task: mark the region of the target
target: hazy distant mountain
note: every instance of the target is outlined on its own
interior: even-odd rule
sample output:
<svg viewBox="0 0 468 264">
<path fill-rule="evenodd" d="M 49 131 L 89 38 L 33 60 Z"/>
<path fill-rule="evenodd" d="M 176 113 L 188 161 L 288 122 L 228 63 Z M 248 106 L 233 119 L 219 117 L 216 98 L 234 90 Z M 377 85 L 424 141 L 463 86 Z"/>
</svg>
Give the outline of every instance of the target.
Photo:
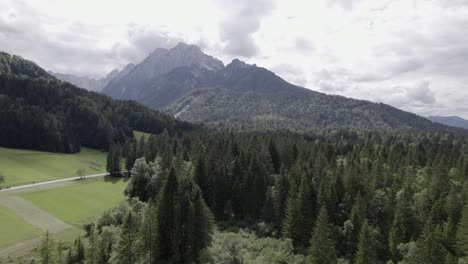
<svg viewBox="0 0 468 264">
<path fill-rule="evenodd" d="M 57 73 L 50 71 L 48 73 L 63 81 L 69 82 L 81 88 L 87 89 L 87 90 L 100 92 L 107 84 L 111 80 L 115 77 L 119 75 L 120 72 L 115 69 L 104 77 L 99 79 L 96 79 L 85 76 L 79 76 L 68 74 Z"/>
<path fill-rule="evenodd" d="M 103 89 L 103 93 L 119 99 L 129 99 L 136 100 L 156 109 L 162 109 L 183 120 L 234 127 L 244 127 L 274 129 L 308 130 L 324 128 L 351 128 L 371 130 L 430 131 L 447 131 L 452 129 L 432 122 L 415 114 L 405 112 L 384 104 L 324 94 L 291 84 L 267 69 L 248 64 L 236 59 L 226 66 L 218 60 L 204 53 L 196 46 L 181 43 L 171 49 L 157 49 L 141 63 L 137 65 L 126 75 L 117 80 L 113 80 Z"/>
<path fill-rule="evenodd" d="M 456 116 L 429 116 L 428 119 L 434 122 L 435 122 L 449 126 L 461 128 L 468 129 L 468 120 L 463 119 L 463 118 Z"/>
</svg>

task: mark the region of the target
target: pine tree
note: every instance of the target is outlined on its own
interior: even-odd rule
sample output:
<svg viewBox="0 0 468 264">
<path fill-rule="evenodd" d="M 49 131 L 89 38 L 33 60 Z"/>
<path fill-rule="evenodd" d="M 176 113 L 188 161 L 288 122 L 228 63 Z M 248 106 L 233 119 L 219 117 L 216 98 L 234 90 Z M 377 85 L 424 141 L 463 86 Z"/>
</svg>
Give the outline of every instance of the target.
<svg viewBox="0 0 468 264">
<path fill-rule="evenodd" d="M 122 227 L 121 237 L 118 245 L 117 252 L 117 263 L 126 264 L 130 264 L 137 263 L 138 259 L 138 252 L 136 247 L 137 235 L 138 233 L 136 220 L 133 212 L 129 211 L 125 217 Z"/>
<path fill-rule="evenodd" d="M 132 139 L 132 140 L 126 143 L 125 151 L 123 153 L 123 157 L 125 160 L 125 168 L 127 172 L 130 172 L 133 167 L 134 163 L 136 159 L 137 153 L 136 154 L 137 143 L 135 139 Z"/>
<path fill-rule="evenodd" d="M 403 189 L 402 194 L 397 202 L 394 215 L 392 226 L 389 232 L 388 238 L 389 248 L 391 255 L 392 259 L 395 263 L 402 259 L 397 248 L 399 244 L 407 242 L 408 237 L 407 236 L 407 228 L 409 224 L 409 214 L 407 202 L 408 202 L 407 191 L 406 189 Z"/>
<path fill-rule="evenodd" d="M 348 251 L 347 249 L 348 256 L 354 252 L 356 252 L 358 244 L 361 228 L 364 222 L 367 218 L 367 208 L 364 200 L 359 192 L 357 195 L 356 199 L 350 213 L 349 220 L 344 223 L 350 223 L 351 228 L 346 234 L 346 240 Z"/>
<path fill-rule="evenodd" d="M 441 230 L 439 226 L 435 226 L 429 220 L 416 244 L 415 253 L 411 257 L 408 262 L 411 264 L 435 264 L 444 263 L 448 255 L 445 246 L 440 242 L 443 241 L 443 235 Z"/>
<path fill-rule="evenodd" d="M 355 258 L 355 264 L 373 264 L 378 263 L 376 249 L 375 250 L 376 244 L 376 240 L 372 228 L 369 224 L 367 220 L 365 220 L 361 228 L 357 250 Z"/>
<path fill-rule="evenodd" d="M 43 264 L 55 264 L 56 262 L 55 249 L 55 243 L 48 232 L 47 231 L 40 247 L 40 263 Z"/>
<path fill-rule="evenodd" d="M 157 258 L 161 260 L 171 261 L 175 254 L 175 249 L 177 246 L 177 241 L 178 205 L 178 180 L 174 168 L 171 168 L 161 191 L 161 193 L 158 199 L 157 207 L 158 217 L 157 221 L 158 225 L 158 237 L 157 235 L 159 249 Z"/>
<path fill-rule="evenodd" d="M 281 162 L 279 154 L 275 143 L 272 138 L 271 140 L 270 138 L 269 148 L 269 152 L 271 159 L 271 160 L 273 167 L 275 173 L 279 173 L 280 171 L 281 166 Z"/>
<path fill-rule="evenodd" d="M 106 168 L 107 172 L 109 172 L 111 176 L 115 176 L 121 174 L 121 150 L 119 145 L 118 144 L 116 145 L 112 145 L 109 149 L 109 151 L 107 157 L 107 161 Z"/>
<path fill-rule="evenodd" d="M 158 232 L 157 211 L 156 202 L 152 199 L 150 199 L 146 208 L 144 220 L 142 226 L 140 230 L 140 236 L 141 242 L 140 248 L 143 250 L 141 251 L 146 253 L 148 260 L 147 262 L 150 264 L 157 263 L 157 252 L 159 251 L 158 244 Z"/>
<path fill-rule="evenodd" d="M 309 184 L 305 175 L 303 175 L 300 182 L 298 193 L 296 194 L 293 189 L 289 196 L 286 207 L 285 218 L 283 225 L 283 236 L 292 239 L 294 246 L 301 248 L 306 248 L 309 242 L 315 216 L 315 208 L 316 204 L 311 186 Z"/>
<path fill-rule="evenodd" d="M 136 158 L 140 158 L 145 157 L 146 151 L 145 137 L 143 134 L 140 138 L 138 145 L 136 156 Z"/>
<path fill-rule="evenodd" d="M 335 248 L 335 243 L 331 237 L 331 233 L 328 221 L 327 211 L 324 205 L 322 207 L 315 223 L 315 224 L 310 243 L 309 256 L 312 264 L 333 264 L 337 263 L 337 258 Z"/>
<path fill-rule="evenodd" d="M 74 257 L 74 261 L 77 263 L 84 263 L 84 262 L 86 258 L 85 253 L 85 249 L 83 243 L 82 239 L 81 241 L 81 236 L 78 236 L 78 237 L 75 241 L 74 245 L 76 254 Z"/>
<path fill-rule="evenodd" d="M 458 252 L 462 260 L 463 260 L 468 263 L 468 202 L 464 207 L 461 218 L 459 222 L 456 235 Z"/>
<path fill-rule="evenodd" d="M 99 262 L 100 254 L 99 256 L 98 237 L 97 231 L 93 223 L 90 229 L 90 230 L 88 238 L 88 244 L 89 246 L 87 251 L 87 255 L 86 259 L 88 264 L 98 264 Z"/>
<path fill-rule="evenodd" d="M 99 237 L 99 254 L 100 256 L 98 264 L 105 264 L 109 263 L 110 259 L 111 259 L 111 255 L 118 244 L 119 240 L 119 228 L 114 226 L 104 226 L 101 231 L 101 233 Z"/>
</svg>

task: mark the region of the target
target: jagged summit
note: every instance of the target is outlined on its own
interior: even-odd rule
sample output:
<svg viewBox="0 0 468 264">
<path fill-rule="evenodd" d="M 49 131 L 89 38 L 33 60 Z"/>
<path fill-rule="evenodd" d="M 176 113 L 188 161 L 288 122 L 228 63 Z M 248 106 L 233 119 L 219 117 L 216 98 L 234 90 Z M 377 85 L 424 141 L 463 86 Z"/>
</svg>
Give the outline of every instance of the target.
<svg viewBox="0 0 468 264">
<path fill-rule="evenodd" d="M 242 61 L 237 58 L 233 60 L 232 61 L 232 62 L 227 65 L 226 68 L 234 68 L 241 69 L 254 67 L 256 66 L 255 64 L 253 65 L 248 64 L 243 61 Z"/>
<path fill-rule="evenodd" d="M 179 42 L 176 46 L 171 49 L 172 50 L 194 50 L 202 52 L 199 46 L 191 44 L 188 44 L 183 42 Z"/>
<path fill-rule="evenodd" d="M 156 79 L 168 73 L 177 68 L 191 66 L 196 66 L 211 71 L 223 69 L 224 65 L 221 61 L 210 56 L 202 52 L 198 46 L 181 42 L 171 49 L 158 48 L 154 51 L 138 65 L 134 66 L 132 70 L 122 77 L 109 83 L 103 90 L 104 93 L 113 97 L 121 99 L 133 99 L 137 100 L 141 94 L 141 90 L 148 88 L 151 84 L 156 82 Z"/>
</svg>

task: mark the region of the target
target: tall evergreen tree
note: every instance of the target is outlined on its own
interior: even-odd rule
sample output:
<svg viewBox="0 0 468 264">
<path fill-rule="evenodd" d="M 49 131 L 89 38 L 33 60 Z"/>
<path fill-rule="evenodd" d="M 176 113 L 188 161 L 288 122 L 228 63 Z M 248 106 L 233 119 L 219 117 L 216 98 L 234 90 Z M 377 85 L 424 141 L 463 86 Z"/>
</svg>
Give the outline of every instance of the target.
<svg viewBox="0 0 468 264">
<path fill-rule="evenodd" d="M 273 167 L 275 173 L 279 173 L 280 171 L 281 166 L 281 162 L 279 154 L 275 143 L 273 139 L 270 139 L 269 148 L 269 152 L 271 159 L 271 160 Z"/>
<path fill-rule="evenodd" d="M 293 244 L 297 247 L 304 248 L 308 247 L 311 231 L 312 233 L 313 222 L 315 218 L 315 210 L 316 204 L 313 193 L 312 188 L 309 184 L 305 175 L 303 175 L 299 187 L 297 194 L 292 190 L 289 196 L 286 207 L 285 218 L 283 225 L 283 236 L 293 239 Z"/>
<path fill-rule="evenodd" d="M 442 231 L 439 226 L 436 226 L 429 220 L 416 244 L 416 248 L 414 254 L 410 258 L 408 262 L 411 264 L 433 264 L 444 263 L 447 257 L 448 253 L 445 247 L 441 242 L 443 241 L 443 236 Z"/>
<path fill-rule="evenodd" d="M 178 181 L 174 168 L 171 168 L 169 172 L 158 199 L 157 207 L 158 217 L 157 221 L 158 225 L 158 236 L 157 236 L 159 248 L 157 258 L 161 260 L 172 261 L 175 254 L 175 250 L 178 244 L 177 230 L 178 216 Z"/>
<path fill-rule="evenodd" d="M 136 246 L 137 237 L 138 233 L 138 228 L 135 217 L 134 213 L 130 210 L 125 217 L 123 222 L 122 227 L 121 237 L 118 245 L 116 259 L 115 258 L 116 263 L 121 264 L 130 264 L 137 263 L 139 255 L 138 249 Z"/>
<path fill-rule="evenodd" d="M 395 263 L 402 259 L 398 251 L 398 246 L 399 244 L 407 242 L 408 237 L 407 236 L 407 229 L 409 225 L 409 219 L 408 198 L 408 191 L 405 189 L 403 189 L 396 206 L 393 221 L 392 226 L 389 232 L 388 238 L 389 248 L 391 255 L 392 259 Z"/>
<path fill-rule="evenodd" d="M 47 231 L 42 241 L 39 252 L 40 252 L 40 263 L 43 264 L 55 264 L 56 262 L 55 247 L 55 242 L 48 232 Z"/>
<path fill-rule="evenodd" d="M 87 255 L 86 259 L 88 264 L 97 264 L 99 263 L 100 255 L 98 243 L 98 236 L 97 231 L 93 223 L 92 225 L 88 235 L 88 250 L 86 250 Z"/>
<path fill-rule="evenodd" d="M 106 167 L 107 173 L 108 171 L 111 176 L 116 176 L 121 174 L 121 152 L 120 145 L 116 144 L 118 145 L 111 145 L 107 157 L 107 162 Z"/>
<path fill-rule="evenodd" d="M 144 258 L 145 262 L 150 264 L 157 263 L 157 252 L 159 252 L 158 241 L 158 224 L 157 220 L 158 220 L 156 203 L 154 199 L 150 199 L 146 208 L 144 219 L 140 231 L 140 249 L 147 254 Z"/>
<path fill-rule="evenodd" d="M 331 233 L 328 221 L 327 211 L 324 205 L 322 207 L 315 223 L 315 224 L 310 243 L 309 256 L 312 264 L 333 264 L 337 263 L 337 258 L 335 248 L 335 244 L 331 236 Z"/>
<path fill-rule="evenodd" d="M 468 202 L 464 207 L 463 209 L 462 216 L 459 222 L 456 235 L 458 252 L 460 255 L 461 259 L 468 263 Z"/>
<path fill-rule="evenodd" d="M 376 247 L 376 240 L 372 228 L 369 224 L 367 220 L 365 220 L 361 228 L 357 250 L 355 258 L 355 264 L 374 264 L 378 263 L 378 258 L 375 247 Z"/>
</svg>

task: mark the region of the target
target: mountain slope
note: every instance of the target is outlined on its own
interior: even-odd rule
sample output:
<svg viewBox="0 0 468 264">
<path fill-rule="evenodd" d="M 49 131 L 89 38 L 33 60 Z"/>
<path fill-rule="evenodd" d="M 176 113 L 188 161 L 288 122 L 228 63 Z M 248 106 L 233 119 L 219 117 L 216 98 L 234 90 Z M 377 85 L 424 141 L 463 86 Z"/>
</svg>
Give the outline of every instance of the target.
<svg viewBox="0 0 468 264">
<path fill-rule="evenodd" d="M 35 149 L 62 152 L 78 152 L 81 145 L 94 148 L 105 149 L 113 142 L 132 136 L 132 129 L 155 133 L 159 133 L 166 129 L 171 133 L 192 129 L 193 126 L 185 122 L 176 120 L 169 116 L 150 109 L 136 102 L 122 101 L 116 101 L 106 96 L 84 90 L 50 76 L 47 72 L 35 64 L 19 57 L 0 52 L 0 122 L 3 126 L 0 130 L 0 146 Z"/>
<path fill-rule="evenodd" d="M 235 127 L 241 127 L 275 129 L 288 129 L 304 131 L 316 129 L 345 128 L 372 130 L 388 130 L 429 132 L 444 132 L 456 130 L 430 121 L 414 114 L 402 111 L 388 105 L 324 94 L 290 84 L 272 72 L 264 68 L 247 64 L 237 59 L 224 66 L 211 57 L 202 53 L 199 48 L 182 44 L 170 50 L 157 49 L 117 84 L 108 85 L 103 92 L 116 98 L 132 99 L 156 109 L 161 109 L 183 120 Z M 160 68 L 169 61 L 175 61 L 162 70 Z"/>
<path fill-rule="evenodd" d="M 99 79 L 90 78 L 85 76 L 76 76 L 71 74 L 67 74 L 57 73 L 51 71 L 47 72 L 60 80 L 68 82 L 78 87 L 86 89 L 86 90 L 100 92 L 107 84 L 111 80 L 115 77 L 119 75 L 119 71 L 115 69 L 106 75 L 106 76 Z"/>
<path fill-rule="evenodd" d="M 428 119 L 434 122 L 435 122 L 449 126 L 461 128 L 468 129 L 468 120 L 463 119 L 463 118 L 456 116 L 429 116 Z"/>
</svg>

